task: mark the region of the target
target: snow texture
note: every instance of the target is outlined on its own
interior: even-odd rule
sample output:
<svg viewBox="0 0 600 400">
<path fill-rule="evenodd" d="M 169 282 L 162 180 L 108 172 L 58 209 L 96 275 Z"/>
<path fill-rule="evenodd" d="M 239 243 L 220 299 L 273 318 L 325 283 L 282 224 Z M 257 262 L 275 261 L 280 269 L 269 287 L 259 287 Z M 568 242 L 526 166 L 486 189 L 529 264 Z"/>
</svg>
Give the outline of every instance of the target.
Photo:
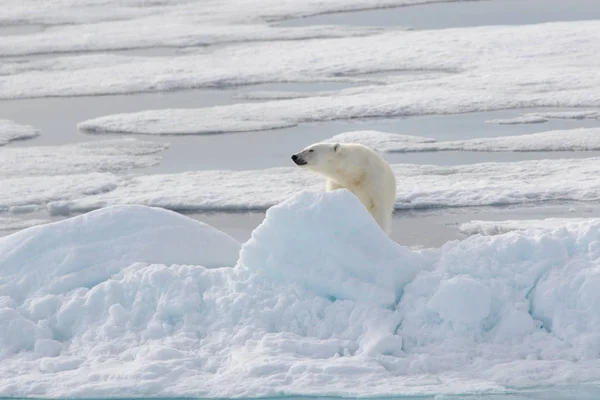
<svg viewBox="0 0 600 400">
<path fill-rule="evenodd" d="M 387 238 L 357 199 L 345 190 L 325 193 L 302 192 L 268 210 L 265 220 L 242 247 L 235 265 L 237 243 L 209 227 L 170 212 L 138 206 L 110 208 L 0 238 L 0 267 L 4 280 L 0 288 L 0 394 L 5 397 L 75 397 L 79 398 L 136 397 L 247 397 L 293 395 L 348 396 L 385 396 L 483 393 L 594 382 L 600 378 L 599 304 L 600 280 L 600 224 L 572 225 L 550 232 L 531 230 L 450 242 L 437 250 L 411 252 Z M 207 259 L 218 260 L 232 267 L 208 268 Z"/>
<path fill-rule="evenodd" d="M 506 233 L 511 231 L 532 229 L 543 230 L 553 230 L 575 224 L 595 224 L 600 223 L 600 219 L 596 218 L 545 218 L 547 219 L 529 220 L 515 220 L 493 221 L 485 221 L 475 220 L 464 223 L 459 226 L 459 231 L 465 234 L 470 235 L 478 234 L 485 235 L 497 235 Z"/>
<path fill-rule="evenodd" d="M 3 146 L 7 144 L 12 141 L 21 140 L 32 139 L 40 135 L 39 131 L 33 127 L 26 125 L 22 125 L 10 120 L 0 119 L 0 146 Z"/>
<path fill-rule="evenodd" d="M 168 148 L 168 143 L 160 143 L 128 138 L 120 139 L 104 140 L 57 146 L 24 147 L 18 148 L 7 148 L 0 151 L 0 177 L 13 177 L 81 174 L 93 172 L 113 172 L 153 166 L 159 163 L 161 158 L 156 154 Z"/>
<path fill-rule="evenodd" d="M 337 135 L 326 141 L 358 142 L 380 151 L 395 152 L 420 152 L 443 151 L 475 151 L 494 152 L 511 151 L 515 152 L 536 151 L 587 151 L 600 149 L 600 128 L 579 128 L 581 129 L 559 130 L 520 135 L 438 142 L 434 139 L 423 137 L 396 134 L 374 131 L 361 131 L 349 132 Z"/>
</svg>

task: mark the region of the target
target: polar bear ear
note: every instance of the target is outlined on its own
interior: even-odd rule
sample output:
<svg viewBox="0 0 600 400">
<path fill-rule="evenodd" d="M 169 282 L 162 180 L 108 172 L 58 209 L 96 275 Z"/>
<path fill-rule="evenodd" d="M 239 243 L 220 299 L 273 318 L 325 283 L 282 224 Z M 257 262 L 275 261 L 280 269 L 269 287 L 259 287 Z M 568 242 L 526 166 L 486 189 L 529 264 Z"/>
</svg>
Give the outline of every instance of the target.
<svg viewBox="0 0 600 400">
<path fill-rule="evenodd" d="M 339 143 L 335 143 L 337 144 L 334 144 L 333 148 L 334 152 L 337 152 L 339 149 Z"/>
</svg>

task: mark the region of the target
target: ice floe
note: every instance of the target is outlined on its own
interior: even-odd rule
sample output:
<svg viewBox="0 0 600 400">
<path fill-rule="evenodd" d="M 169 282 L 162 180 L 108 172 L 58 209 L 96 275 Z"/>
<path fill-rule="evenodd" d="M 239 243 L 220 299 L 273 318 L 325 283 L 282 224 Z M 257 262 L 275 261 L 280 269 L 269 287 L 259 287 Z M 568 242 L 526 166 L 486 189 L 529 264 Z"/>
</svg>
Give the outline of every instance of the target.
<svg viewBox="0 0 600 400">
<path fill-rule="evenodd" d="M 128 138 L 122 139 L 104 140 L 57 146 L 50 146 L 7 148 L 0 150 L 0 177 L 40 176 L 80 174 L 91 172 L 113 172 L 152 166 L 160 163 L 160 156 L 155 154 L 168 148 L 168 144 Z"/>
<path fill-rule="evenodd" d="M 548 118 L 535 114 L 529 115 L 523 115 L 518 117 L 505 119 L 496 119 L 484 121 L 487 123 L 505 125 L 527 124 L 542 123 L 547 122 Z"/>
<path fill-rule="evenodd" d="M 486 235 L 497 235 L 513 231 L 522 230 L 533 229 L 550 231 L 572 225 L 594 225 L 600 223 L 600 218 L 582 218 L 573 217 L 569 218 L 549 218 L 533 220 L 516 220 L 488 221 L 474 220 L 461 224 L 458 229 L 463 233 L 469 235 L 479 234 Z"/>
<path fill-rule="evenodd" d="M 92 0 L 74 0 L 48 1 L 41 4 L 34 2 L 22 2 L 18 0 L 4 0 L 7 9 L 0 17 L 0 21 L 9 24 L 22 23 L 51 25 L 74 24 L 83 24 L 104 21 L 135 20 L 140 18 L 162 16 L 166 19 L 188 17 L 193 21 L 214 25 L 228 24 L 232 25 L 253 22 L 264 22 L 268 20 L 307 16 L 326 13 L 346 11 L 354 11 L 432 3 L 439 2 L 440 0 L 335 0 L 298 2 L 293 0 L 277 1 L 252 0 L 241 3 L 234 0 L 223 0 L 215 2 L 183 2 L 176 0 L 165 0 L 158 2 L 148 2 L 144 0 L 129 0 L 125 1 L 111 0 L 100 3 Z M 441 0 L 449 2 L 462 0 Z"/>
<path fill-rule="evenodd" d="M 182 211 L 220 211 L 263 210 L 302 190 L 323 191 L 325 186 L 322 180 L 305 171 L 292 167 L 244 171 L 219 170 L 215 171 L 191 171 L 183 173 L 150 175 L 125 175 L 99 174 L 4 179 L 0 184 L 0 208 L 27 206 L 46 208 L 57 214 L 86 211 L 110 205 L 127 204 L 140 204 Z M 418 209 L 436 207 L 456 207 L 515 204 L 528 204 L 547 201 L 600 201 L 600 187 L 597 169 L 599 158 L 581 159 L 535 160 L 510 163 L 485 163 L 447 167 L 430 165 L 396 164 L 392 165 L 398 184 L 396 209 Z"/>
<path fill-rule="evenodd" d="M 238 252 L 239 245 L 207 226 L 167 211 L 137 206 L 108 208 L 56 223 L 30 228 L 0 239 L 0 271 L 4 279 L 0 287 L 0 394 L 8 398 L 29 396 L 94 398 L 123 397 L 247 397 L 293 395 L 346 396 L 387 396 L 488 393 L 560 385 L 578 385 L 600 379 L 598 330 L 600 224 L 572 225 L 553 231 L 528 230 L 496 236 L 476 236 L 448 243 L 438 250 L 411 251 L 398 245 L 385 236 L 357 199 L 345 190 L 328 193 L 300 192 L 269 210 L 265 220 Z M 217 269 L 211 259 L 225 265 Z"/>
<path fill-rule="evenodd" d="M 0 146 L 7 145 L 10 141 L 32 139 L 36 137 L 40 134 L 39 130 L 31 126 L 19 124 L 13 121 L 4 119 L 0 119 Z"/>
<path fill-rule="evenodd" d="M 0 216 L 0 231 L 5 231 L 18 230 L 26 228 L 33 226 L 44 224 L 50 221 L 43 219 L 22 219 L 11 217 L 4 217 Z"/>
<path fill-rule="evenodd" d="M 506 119 L 495 119 L 486 121 L 486 123 L 503 124 L 515 124 L 538 123 L 546 122 L 551 119 L 600 119 L 600 111 L 592 110 L 577 110 L 575 111 L 542 112 L 540 112 L 523 114 L 517 117 Z"/>
<path fill-rule="evenodd" d="M 254 42 L 216 48 L 206 53 L 168 57 L 160 60 L 155 57 L 126 57 L 114 65 L 97 67 L 91 58 L 86 69 L 79 65 L 72 70 L 23 71 L 0 77 L 3 87 L 0 98 L 109 94 L 244 85 L 272 82 L 321 82 L 327 79 L 363 80 L 370 73 L 409 71 L 414 80 L 344 90 L 333 95 L 265 103 L 260 109 L 244 104 L 222 109 L 191 110 L 200 125 L 206 120 L 245 121 L 260 113 L 265 121 L 286 119 L 290 123 L 348 118 L 459 112 L 528 107 L 598 106 L 597 90 L 600 85 L 600 74 L 594 67 L 598 62 L 596 38 L 600 23 L 596 21 L 579 21 L 571 23 L 552 23 L 536 25 L 446 29 L 443 36 L 437 31 L 387 31 L 359 37 L 327 38 L 289 42 Z M 146 121 L 139 121 L 138 131 L 150 130 L 154 121 L 149 115 Z M 426 73 L 433 71 L 447 71 L 442 75 L 419 80 L 419 71 Z M 179 113 L 175 113 L 172 122 L 176 124 Z M 580 81 L 585 75 L 585 85 Z"/>
<path fill-rule="evenodd" d="M 165 15 L 128 20 L 99 22 L 92 24 L 62 26 L 27 35 L 4 36 L 0 45 L 0 56 L 21 56 L 58 53 L 93 52 L 113 50 L 125 50 L 156 47 L 164 47 L 173 48 L 189 46 L 205 46 L 215 44 L 238 42 L 289 40 L 361 36 L 380 32 L 382 29 L 324 26 L 301 28 L 272 27 L 265 24 L 252 24 L 234 25 L 220 24 L 216 25 L 200 24 L 193 19 L 178 16 L 170 18 L 165 24 Z"/>
<path fill-rule="evenodd" d="M 559 130 L 520 135 L 449 141 L 437 141 L 431 138 L 374 131 L 352 131 L 336 135 L 326 141 L 357 142 L 369 146 L 380 151 L 395 152 L 459 151 L 511 152 L 542 151 L 587 151 L 600 149 L 600 128 L 579 128 L 581 129 Z"/>
</svg>

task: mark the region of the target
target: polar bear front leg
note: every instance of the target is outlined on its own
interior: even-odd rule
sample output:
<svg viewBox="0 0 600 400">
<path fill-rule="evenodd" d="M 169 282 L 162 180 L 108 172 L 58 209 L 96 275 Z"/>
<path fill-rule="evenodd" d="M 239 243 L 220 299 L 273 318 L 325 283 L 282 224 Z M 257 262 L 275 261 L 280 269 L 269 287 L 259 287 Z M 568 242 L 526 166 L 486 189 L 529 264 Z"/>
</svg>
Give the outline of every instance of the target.
<svg viewBox="0 0 600 400">
<path fill-rule="evenodd" d="M 376 221 L 384 232 L 389 235 L 391 234 L 391 230 L 392 216 L 386 210 L 382 209 L 372 209 L 371 213 Z"/>
</svg>

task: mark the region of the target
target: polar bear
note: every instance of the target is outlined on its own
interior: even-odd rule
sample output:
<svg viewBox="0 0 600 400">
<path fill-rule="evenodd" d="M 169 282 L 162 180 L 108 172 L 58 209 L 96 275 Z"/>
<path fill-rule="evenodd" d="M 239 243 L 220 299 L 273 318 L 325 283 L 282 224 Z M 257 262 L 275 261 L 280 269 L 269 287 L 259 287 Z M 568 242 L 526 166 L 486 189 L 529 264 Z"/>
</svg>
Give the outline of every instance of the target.
<svg viewBox="0 0 600 400">
<path fill-rule="evenodd" d="M 326 190 L 330 191 L 343 188 L 355 194 L 385 233 L 391 235 L 391 228 L 392 216 L 396 199 L 396 180 L 390 165 L 373 149 L 358 143 L 317 143 L 309 146 L 291 157 L 295 164 L 326 177 Z"/>
</svg>

